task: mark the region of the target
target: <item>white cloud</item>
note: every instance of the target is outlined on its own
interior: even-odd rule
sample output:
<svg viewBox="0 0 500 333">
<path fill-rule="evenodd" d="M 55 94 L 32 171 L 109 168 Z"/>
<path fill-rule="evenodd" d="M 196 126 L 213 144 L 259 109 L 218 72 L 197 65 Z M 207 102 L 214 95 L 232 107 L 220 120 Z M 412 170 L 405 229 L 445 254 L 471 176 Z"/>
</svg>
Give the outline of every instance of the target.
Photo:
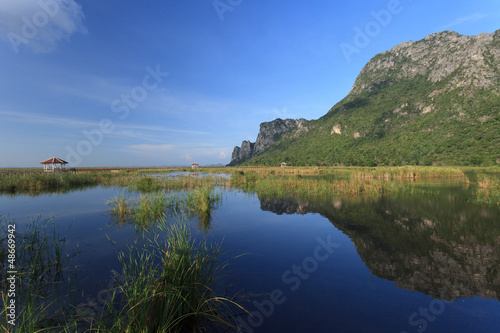
<svg viewBox="0 0 500 333">
<path fill-rule="evenodd" d="M 186 155 L 182 155 L 181 158 L 188 162 L 192 161 L 193 159 L 193 157 L 189 154 L 184 154 Z"/>
<path fill-rule="evenodd" d="M 457 26 L 466 22 L 475 21 L 477 21 L 487 16 L 488 15 L 486 15 L 479 13 L 475 13 L 475 14 L 468 16 L 458 18 L 446 25 L 441 28 L 441 30 L 444 30 Z"/>
<path fill-rule="evenodd" d="M 37 52 L 49 52 L 53 50 L 60 39 L 67 39 L 73 34 L 77 32 L 86 33 L 87 31 L 82 22 L 84 15 L 80 6 L 73 0 L 0 0 L 0 37 L 9 44 L 16 53 L 24 47 L 28 47 Z"/>
<path fill-rule="evenodd" d="M 134 145 L 130 145 L 125 148 L 135 150 L 141 152 L 160 152 L 171 151 L 174 147 L 174 145 L 170 144 L 162 144 L 158 145 L 146 144 L 138 144 Z"/>
<path fill-rule="evenodd" d="M 222 159 L 226 159 L 227 157 L 227 153 L 223 151 L 222 150 L 219 154 L 219 158 Z"/>
<path fill-rule="evenodd" d="M 274 115 L 273 116 L 283 119 L 291 118 L 295 118 L 297 117 L 295 114 L 288 112 L 288 110 L 286 106 L 281 109 L 273 108 L 274 109 L 270 112 Z"/>
<path fill-rule="evenodd" d="M 49 124 L 67 128 L 68 126 L 80 128 L 91 127 L 98 127 L 101 121 L 88 121 L 54 116 L 34 114 L 36 113 L 6 111 L 0 110 L 0 115 L 4 115 L 4 120 L 7 120 L 24 123 L 41 124 Z M 160 126 L 137 125 L 131 124 L 123 124 L 119 121 L 112 122 L 116 129 L 114 134 L 124 134 L 125 136 L 132 133 L 132 130 L 155 132 L 164 132 L 184 134 L 195 135 L 205 135 L 209 134 L 208 132 L 187 130 L 168 128 Z M 133 134 L 128 136 L 135 137 Z"/>
</svg>

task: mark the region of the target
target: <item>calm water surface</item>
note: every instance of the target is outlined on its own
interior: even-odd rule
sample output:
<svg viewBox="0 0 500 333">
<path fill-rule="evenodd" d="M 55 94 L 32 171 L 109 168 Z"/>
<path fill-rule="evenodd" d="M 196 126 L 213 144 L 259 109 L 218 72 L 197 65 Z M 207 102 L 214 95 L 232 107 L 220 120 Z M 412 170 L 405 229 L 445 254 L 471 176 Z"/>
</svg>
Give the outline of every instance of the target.
<svg viewBox="0 0 500 333">
<path fill-rule="evenodd" d="M 230 293 L 241 291 L 245 299 L 240 302 L 253 314 L 240 316 L 240 325 L 251 332 L 500 332 L 500 213 L 498 208 L 488 208 L 470 203 L 466 191 L 457 185 L 445 184 L 433 198 L 358 200 L 326 198 L 314 202 L 300 198 L 264 199 L 255 194 L 225 190 L 223 204 L 214 212 L 209 231 L 205 233 L 194 227 L 196 232 L 222 244 L 223 260 L 230 260 L 229 273 L 221 277 L 219 288 Z M 81 287 L 86 295 L 94 295 L 106 285 L 112 269 L 120 270 L 115 254 L 139 237 L 132 226 L 119 226 L 113 223 L 106 202 L 115 196 L 128 193 L 123 189 L 97 187 L 59 195 L 21 196 L 0 196 L 0 214 L 9 215 L 21 230 L 29 216 L 53 217 L 61 234 L 67 237 L 67 251 L 81 250 L 78 261 L 84 268 L 80 274 Z"/>
</svg>

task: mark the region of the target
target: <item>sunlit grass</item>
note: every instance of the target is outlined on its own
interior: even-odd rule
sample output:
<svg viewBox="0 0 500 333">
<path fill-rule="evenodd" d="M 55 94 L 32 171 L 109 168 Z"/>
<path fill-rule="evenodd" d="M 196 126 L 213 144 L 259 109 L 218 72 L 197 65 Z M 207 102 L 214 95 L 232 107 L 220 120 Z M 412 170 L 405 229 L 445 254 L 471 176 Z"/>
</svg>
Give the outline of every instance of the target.
<svg viewBox="0 0 500 333">
<path fill-rule="evenodd" d="M 120 288 L 124 295 L 124 311 L 111 329 L 123 332 L 195 332 L 202 331 L 201 325 L 219 325 L 229 328 L 235 328 L 230 316 L 230 307 L 238 306 L 231 300 L 216 295 L 212 288 L 218 267 L 216 262 L 221 248 L 205 241 L 197 242 L 193 240 L 185 219 L 181 218 L 175 223 L 168 225 L 162 220 L 162 227 L 166 233 L 166 239 L 162 241 L 155 237 L 149 238 L 144 246 L 136 245 L 118 255 L 123 269 L 123 280 L 126 281 Z"/>
<path fill-rule="evenodd" d="M 62 330 L 67 324 L 66 320 L 62 319 L 61 315 L 69 305 L 68 301 L 69 295 L 64 292 L 66 284 L 71 290 L 71 283 L 67 275 L 69 271 L 75 269 L 69 266 L 70 260 L 77 253 L 69 254 L 65 253 L 65 240 L 61 238 L 53 220 L 49 219 L 43 220 L 36 218 L 29 221 L 22 232 L 16 228 L 16 253 L 14 265 L 15 265 L 16 291 L 14 300 L 16 305 L 16 317 L 15 326 L 8 325 L 7 306 L 10 302 L 8 294 L 8 287 L 6 279 L 8 271 L 13 271 L 9 267 L 5 257 L 2 258 L 2 303 L 0 315 L 0 324 L 5 332 L 37 332 Z M 2 240 L 7 234 L 6 228 L 8 224 L 14 224 L 14 221 L 2 220 Z"/>
<path fill-rule="evenodd" d="M 89 317 L 77 309 L 76 289 L 72 286 L 73 282 L 68 274 L 70 258 L 75 254 L 69 255 L 65 253 L 65 240 L 59 236 L 53 220 L 32 220 L 18 237 L 18 277 L 20 293 L 15 296 L 18 310 L 15 332 L 145 332 L 196 332 L 209 331 L 216 326 L 222 326 L 223 330 L 234 329 L 236 324 L 232 312 L 235 308 L 244 311 L 236 302 L 217 293 L 214 289 L 217 276 L 226 265 L 219 263 L 220 245 L 203 238 L 194 240 L 189 227 L 190 217 L 182 213 L 192 209 L 210 210 L 215 208 L 214 200 L 220 200 L 220 195 L 207 188 L 198 191 L 189 198 L 185 195 L 168 195 L 160 192 L 141 195 L 133 205 L 131 200 L 124 197 L 117 197 L 113 204 L 113 210 L 124 219 L 135 215 L 148 226 L 134 244 L 117 255 L 122 268 L 117 284 L 109 290 L 109 296 L 98 312 Z M 7 324 L 7 306 L 9 302 L 6 283 L 6 249 L 2 240 L 0 244 L 0 257 L 2 261 L 2 305 L 0 309 L 0 331 L 13 332 L 13 327 Z M 167 220 L 165 207 L 170 208 L 171 215 Z M 12 222 L 4 221 L 6 225 Z"/>
<path fill-rule="evenodd" d="M 492 204 L 495 205 L 500 206 L 500 183 L 498 178 L 481 173 L 476 175 L 476 180 L 474 186 L 475 200 L 480 203 Z"/>
<path fill-rule="evenodd" d="M 107 204 L 110 208 L 110 213 L 118 224 L 132 223 L 136 226 L 143 228 L 154 226 L 163 215 L 174 215 L 182 212 L 191 217 L 195 217 L 199 219 L 204 230 L 209 227 L 212 214 L 215 209 L 220 205 L 222 198 L 221 193 L 214 189 L 211 185 L 207 186 L 193 189 L 185 193 L 180 192 L 178 193 L 154 192 L 141 194 L 138 198 L 134 199 L 130 197 L 121 196 L 117 196 L 108 201 Z"/>
<path fill-rule="evenodd" d="M 97 171 L 49 173 L 41 173 L 37 172 L 25 173 L 14 173 L 6 174 L 0 173 L 0 193 L 37 195 L 42 193 L 65 192 L 74 189 L 100 185 L 103 186 L 118 186 L 127 188 L 131 190 L 147 193 L 158 191 L 163 191 L 187 189 L 210 186 L 224 186 L 228 185 L 228 180 L 220 176 L 211 176 L 197 177 L 189 176 L 167 177 L 155 177 L 140 171 L 129 171 L 125 170 L 120 172 L 104 171 Z M 167 175 L 171 170 L 161 173 Z"/>
</svg>

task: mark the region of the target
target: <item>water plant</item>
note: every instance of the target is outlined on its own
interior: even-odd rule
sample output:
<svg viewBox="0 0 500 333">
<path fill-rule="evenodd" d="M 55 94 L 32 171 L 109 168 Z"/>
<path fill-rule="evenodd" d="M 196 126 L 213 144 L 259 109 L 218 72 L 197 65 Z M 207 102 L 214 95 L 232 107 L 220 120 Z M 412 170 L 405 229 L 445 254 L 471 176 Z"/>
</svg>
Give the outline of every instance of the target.
<svg viewBox="0 0 500 333">
<path fill-rule="evenodd" d="M 232 308 L 242 308 L 232 300 L 218 295 L 213 289 L 217 272 L 220 268 L 217 264 L 220 251 L 220 246 L 205 240 L 197 241 L 193 239 L 188 226 L 188 219 L 185 215 L 176 217 L 174 222 L 168 223 L 165 217 L 161 218 L 158 227 L 166 237 L 159 237 L 159 233 L 153 232 L 142 242 L 137 241 L 125 251 L 118 253 L 122 269 L 120 280 L 124 282 L 118 287 L 123 296 L 119 310 L 114 312 L 115 319 L 109 330 L 124 332 L 202 332 L 215 325 L 234 329 L 235 324 L 232 318 Z"/>
<path fill-rule="evenodd" d="M 500 207 L 500 183 L 499 179 L 493 176 L 482 173 L 478 173 L 473 184 L 472 188 L 475 198 L 474 200 L 478 203 L 495 205 Z"/>
<path fill-rule="evenodd" d="M 42 173 L 38 172 L 22 173 L 0 173 L 0 193 L 38 195 L 42 193 L 66 192 L 72 190 L 92 186 L 118 186 L 145 193 L 160 191 L 187 189 L 198 187 L 211 186 L 223 186 L 227 185 L 227 179 L 220 176 L 214 176 L 194 177 L 190 176 L 168 177 L 155 177 L 140 171 L 127 171 L 113 172 L 109 170 L 107 171 L 90 171 L 55 173 Z M 173 170 L 168 170 L 162 173 L 166 175 Z"/>
<path fill-rule="evenodd" d="M 221 202 L 223 196 L 218 192 L 214 191 L 211 186 L 208 186 L 196 189 L 190 191 L 187 195 L 187 199 L 186 203 L 188 212 L 198 217 L 200 221 L 200 224 L 203 230 L 207 230 L 209 228 L 212 214 L 213 212 Z"/>
<path fill-rule="evenodd" d="M 129 219 L 132 214 L 131 200 L 123 195 L 121 196 L 117 196 L 110 200 L 106 203 L 110 208 L 111 214 L 116 218 L 117 222 L 121 224 Z"/>
<path fill-rule="evenodd" d="M 16 301 L 18 312 L 15 327 L 8 324 L 8 308 L 9 300 L 5 276 L 7 271 L 5 247 L 0 246 L 0 257 L 2 261 L 2 293 L 0 311 L 0 330 L 7 332 L 131 332 L 198 332 L 210 330 L 219 325 L 225 329 L 234 328 L 236 324 L 232 314 L 234 309 L 244 310 L 233 300 L 219 295 L 215 290 L 217 276 L 226 266 L 219 264 L 220 245 L 205 238 L 197 239 L 191 236 L 188 215 L 176 215 L 172 222 L 163 213 L 153 228 L 148 228 L 127 250 L 117 253 L 122 269 L 118 283 L 109 290 L 109 296 L 99 312 L 88 318 L 75 306 L 77 302 L 74 294 L 78 292 L 69 274 L 71 260 L 77 253 L 66 254 L 65 241 L 59 234 L 52 219 L 43 220 L 33 219 L 19 235 L 17 266 L 19 271 Z M 119 200 L 126 205 L 128 200 Z M 5 221 L 5 226 L 12 221 Z"/>
<path fill-rule="evenodd" d="M 222 195 L 208 184 L 207 186 L 193 189 L 186 193 L 179 192 L 175 193 L 156 192 L 141 194 L 138 198 L 134 199 L 123 196 L 117 196 L 108 201 L 107 204 L 110 208 L 110 213 L 117 224 L 131 223 L 143 229 L 157 224 L 163 215 L 175 215 L 181 213 L 185 213 L 192 217 L 198 218 L 203 229 L 206 230 L 209 228 L 212 212 L 220 205 L 222 199 Z"/>
<path fill-rule="evenodd" d="M 16 242 L 15 271 L 16 289 L 14 298 L 17 310 L 15 322 L 15 327 L 8 324 L 8 306 L 10 302 L 9 291 L 6 279 L 2 279 L 1 285 L 2 295 L 2 305 L 0 309 L 0 326 L 7 332 L 41 332 L 49 327 L 53 330 L 63 327 L 65 322 L 61 315 L 70 307 L 68 298 L 64 296 L 65 275 L 70 269 L 70 260 L 78 253 L 65 254 L 65 240 L 61 238 L 52 218 L 43 220 L 39 217 L 30 219 L 22 233 L 16 230 Z M 5 277 L 7 272 L 12 270 L 12 266 L 8 266 L 6 260 L 2 257 L 2 277 Z M 3 234 L 7 234 L 5 226 L 15 225 L 15 222 L 4 219 L 2 223 Z M 67 285 L 71 285 L 68 280 Z"/>
</svg>

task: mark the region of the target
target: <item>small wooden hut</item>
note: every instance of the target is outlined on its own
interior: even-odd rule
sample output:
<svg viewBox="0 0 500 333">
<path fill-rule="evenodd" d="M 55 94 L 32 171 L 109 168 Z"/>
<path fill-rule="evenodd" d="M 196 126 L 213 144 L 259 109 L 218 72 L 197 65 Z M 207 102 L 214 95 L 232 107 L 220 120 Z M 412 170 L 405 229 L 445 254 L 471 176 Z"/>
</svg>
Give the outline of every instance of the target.
<svg viewBox="0 0 500 333">
<path fill-rule="evenodd" d="M 54 157 L 41 162 L 39 164 L 43 164 L 44 170 L 44 172 L 62 172 L 66 171 L 65 165 L 69 163 L 59 158 Z"/>
<path fill-rule="evenodd" d="M 288 165 L 284 162 L 282 162 L 281 165 L 282 168 L 287 166 Z"/>
</svg>

